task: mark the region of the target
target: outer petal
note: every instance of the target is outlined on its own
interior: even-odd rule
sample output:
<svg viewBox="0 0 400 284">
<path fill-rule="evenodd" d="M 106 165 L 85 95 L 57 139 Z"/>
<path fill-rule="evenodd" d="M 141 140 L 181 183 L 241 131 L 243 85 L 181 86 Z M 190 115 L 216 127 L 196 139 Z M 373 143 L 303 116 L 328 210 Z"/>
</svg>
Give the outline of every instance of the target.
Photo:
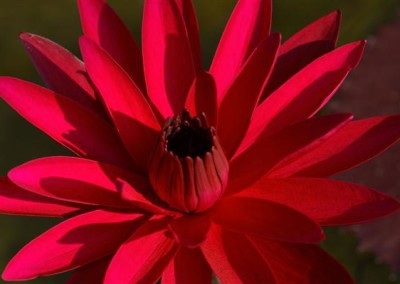
<svg viewBox="0 0 400 284">
<path fill-rule="evenodd" d="M 284 163 L 271 172 L 271 177 L 306 176 L 321 177 L 330 176 L 356 166 L 370 159 L 384 151 L 394 143 L 400 139 L 400 116 L 384 116 L 360 120 L 352 122 L 339 131 L 329 139 L 321 143 L 316 147 L 305 152 L 304 155 L 289 163 Z"/>
<path fill-rule="evenodd" d="M 218 203 L 213 211 L 212 216 L 213 221 L 218 224 L 227 229 L 243 233 L 256 235 L 270 239 L 290 242 L 311 243 L 315 243 L 321 241 L 324 237 L 321 227 L 312 220 L 299 212 L 288 207 L 271 201 L 244 197 L 229 197 L 222 200 Z"/>
<path fill-rule="evenodd" d="M 111 260 L 111 257 L 106 257 L 83 266 L 75 270 L 67 280 L 66 284 L 98 284 L 103 282 L 106 271 Z"/>
<path fill-rule="evenodd" d="M 185 104 L 187 93 L 194 78 L 195 74 L 195 70 L 190 45 L 183 18 L 175 1 L 153 0 L 146 0 L 144 9 L 142 39 L 144 64 L 146 80 L 149 96 L 152 101 L 159 111 L 165 118 L 181 112 Z"/>
<path fill-rule="evenodd" d="M 273 271 L 278 283 L 293 284 L 311 284 L 315 283 L 334 284 L 350 284 L 354 282 L 348 272 L 335 260 L 319 247 L 315 245 L 293 244 L 288 243 L 274 242 L 264 239 L 251 237 L 251 241 L 257 248 L 261 255 L 263 255 Z"/>
<path fill-rule="evenodd" d="M 273 73 L 264 93 L 264 97 L 266 97 L 274 91 L 287 80 L 312 61 L 326 53 L 334 49 L 338 35 L 341 18 L 341 14 L 340 11 L 335 11 L 313 22 L 299 31 L 282 44 L 278 60 Z"/>
<path fill-rule="evenodd" d="M 138 47 L 128 28 L 125 25 L 118 16 L 104 0 L 78 0 L 79 11 L 81 18 L 82 28 L 85 35 L 98 44 L 111 55 L 116 62 L 126 71 L 140 88 L 144 93 L 146 90 L 144 80 L 141 52 Z"/>
<path fill-rule="evenodd" d="M 248 239 L 244 235 L 225 230 L 218 226 L 214 225 L 206 241 L 201 248 L 204 255 L 207 261 L 216 275 L 220 279 L 222 283 L 236 284 L 245 283 L 277 283 L 267 263 Z"/>
<path fill-rule="evenodd" d="M 255 182 L 261 177 L 268 173 L 275 165 L 281 162 L 294 159 L 309 148 L 311 148 L 322 140 L 327 139 L 351 119 L 351 115 L 345 114 L 338 114 L 312 118 L 299 123 L 275 133 L 269 136 L 265 136 L 261 138 L 243 153 L 232 160 L 230 164 L 230 177 L 226 193 L 234 192 L 245 188 Z"/>
<path fill-rule="evenodd" d="M 199 27 L 194 7 L 192 0 L 175 0 L 183 18 L 188 38 L 190 43 L 191 51 L 193 58 L 193 62 L 197 71 L 202 71 L 202 64 L 201 49 L 199 33 Z"/>
<path fill-rule="evenodd" d="M 332 49 L 334 48 L 338 37 L 339 30 L 341 19 L 341 11 L 334 11 L 314 21 L 293 35 L 287 40 L 282 44 L 281 54 L 285 54 L 299 47 L 310 43 L 314 43 L 322 41 L 325 41 L 330 43 Z M 320 55 L 324 54 L 321 51 Z"/>
<path fill-rule="evenodd" d="M 119 249 L 112 260 L 104 281 L 105 284 L 124 283 L 155 283 L 160 277 L 163 271 L 176 254 L 178 247 L 173 239 L 166 235 L 166 227 L 168 220 L 157 217 L 153 217 L 139 228 Z"/>
<path fill-rule="evenodd" d="M 8 175 L 13 182 L 25 189 L 35 193 L 53 198 L 81 203 L 114 207 L 121 208 L 128 208 L 132 207 L 132 203 L 138 207 L 157 211 L 158 207 L 151 202 L 147 197 L 151 197 L 151 188 L 146 180 L 142 177 L 114 166 L 90 160 L 71 157 L 48 157 L 31 161 L 11 170 Z M 135 200 L 130 203 L 121 198 L 121 190 L 130 191 L 136 196 Z"/>
<path fill-rule="evenodd" d="M 57 44 L 45 38 L 36 35 L 25 33 L 21 33 L 20 37 L 36 68 L 46 84 L 49 88 L 58 93 L 68 97 L 81 104 L 91 110 L 100 114 L 105 114 L 103 107 L 99 101 L 88 77 L 84 64 L 70 52 Z"/>
<path fill-rule="evenodd" d="M 129 167 L 132 165 L 125 150 L 111 125 L 101 117 L 71 100 L 39 86 L 22 80 L 6 77 L 0 77 L 0 97 L 13 107 L 18 113 L 35 126 L 47 134 L 61 144 L 81 156 L 90 158 L 109 163 Z"/>
<path fill-rule="evenodd" d="M 356 184 L 325 179 L 309 178 L 290 178 L 281 180 L 269 179 L 262 179 L 252 187 L 241 192 L 239 196 L 266 200 L 276 202 L 285 205 L 303 213 L 319 223 L 323 225 L 347 225 L 357 223 L 364 222 L 387 215 L 400 208 L 400 203 L 394 199 L 380 192 Z"/>
<path fill-rule="evenodd" d="M 20 188 L 12 183 L 5 177 L 0 177 L 0 212 L 4 214 L 30 215 L 35 216 L 62 217 L 78 211 L 82 209 L 81 205 L 61 201 L 38 195 Z"/>
<path fill-rule="evenodd" d="M 59 224 L 32 241 L 27 245 L 10 261 L 2 275 L 3 279 L 7 281 L 16 280 L 28 280 L 36 277 L 58 273 L 73 269 L 91 262 L 113 253 L 119 246 L 134 230 L 136 226 L 142 222 L 144 215 L 135 213 L 119 213 L 100 210 L 80 215 L 72 218 Z"/>
<path fill-rule="evenodd" d="M 212 279 L 212 272 L 210 267 L 206 261 L 200 249 L 189 249 L 181 247 L 178 252 L 173 261 L 171 261 L 162 275 L 162 284 L 200 284 L 211 283 Z"/>
<path fill-rule="evenodd" d="M 149 157 L 153 149 L 160 127 L 147 101 L 137 86 L 119 66 L 101 48 L 88 38 L 82 37 L 80 41 L 81 50 L 90 76 L 100 92 L 103 100 L 118 130 L 124 145 L 140 168 L 145 171 L 147 167 Z"/>
<path fill-rule="evenodd" d="M 245 62 L 253 51 L 259 44 L 263 40 L 269 35 L 271 23 L 272 1 L 268 0 L 239 0 L 231 16 L 223 34 L 210 69 L 210 73 L 215 77 L 217 85 L 218 97 L 218 103 L 221 103 L 224 96 L 227 91 Z"/>
<path fill-rule="evenodd" d="M 208 73 L 204 72 L 200 72 L 195 79 L 189 91 L 185 106 L 192 114 L 202 115 L 203 111 L 207 118 L 207 122 L 212 126 L 216 126 L 217 118 L 217 97 L 215 81 L 213 77 Z"/>
<path fill-rule="evenodd" d="M 275 62 L 281 39 L 281 35 L 275 33 L 260 43 L 243 66 L 229 89 L 220 105 L 218 113 L 218 122 L 217 126 L 218 134 L 222 145 L 228 157 L 232 156 L 239 145 L 248 128 L 253 112 L 257 105 L 263 89 L 267 82 Z"/>
<path fill-rule="evenodd" d="M 255 111 L 247 134 L 243 142 L 243 147 L 247 146 L 257 139 L 261 135 L 275 131 L 283 128 L 314 115 L 333 95 L 350 70 L 358 64 L 365 45 L 364 40 L 346 45 L 331 52 L 321 57 L 314 61 L 295 75 L 260 104 Z"/>
</svg>

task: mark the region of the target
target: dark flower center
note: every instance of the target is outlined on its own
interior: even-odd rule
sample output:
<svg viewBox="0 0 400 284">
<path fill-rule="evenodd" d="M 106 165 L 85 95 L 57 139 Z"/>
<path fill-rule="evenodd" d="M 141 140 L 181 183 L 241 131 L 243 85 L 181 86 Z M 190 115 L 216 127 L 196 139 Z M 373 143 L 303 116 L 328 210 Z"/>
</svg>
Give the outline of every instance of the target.
<svg viewBox="0 0 400 284">
<path fill-rule="evenodd" d="M 197 117 L 192 117 L 188 111 L 184 110 L 181 114 L 167 120 L 165 126 L 160 134 L 160 138 L 151 158 L 149 169 L 149 176 L 150 182 L 156 194 L 172 208 L 184 213 L 201 212 L 207 210 L 221 197 L 225 189 L 227 183 L 229 170 L 229 165 L 215 132 L 214 128 L 208 126 L 206 118 L 204 114 Z"/>
<path fill-rule="evenodd" d="M 192 117 L 188 111 L 184 110 L 181 116 L 179 114 L 166 122 L 164 129 L 166 144 L 166 151 L 172 151 L 174 155 L 183 158 L 188 156 L 193 158 L 198 157 L 204 158 L 204 155 L 212 150 L 213 143 L 212 139 L 213 135 L 213 130 L 208 126 L 204 113 L 199 117 Z"/>
</svg>

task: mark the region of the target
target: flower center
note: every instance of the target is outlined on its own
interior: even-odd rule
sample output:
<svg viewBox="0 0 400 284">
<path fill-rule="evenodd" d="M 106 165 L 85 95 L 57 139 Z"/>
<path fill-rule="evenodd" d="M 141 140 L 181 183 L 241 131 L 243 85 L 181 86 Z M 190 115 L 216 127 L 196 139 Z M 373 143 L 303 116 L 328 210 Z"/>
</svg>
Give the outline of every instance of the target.
<svg viewBox="0 0 400 284">
<path fill-rule="evenodd" d="M 211 207 L 222 195 L 227 183 L 229 169 L 229 165 L 221 146 L 218 141 L 214 128 L 208 126 L 207 120 L 204 114 L 199 117 L 191 117 L 190 113 L 185 110 L 181 114 L 167 120 L 164 128 L 161 133 L 157 146 L 152 156 L 149 169 L 149 175 L 150 181 L 155 191 L 160 198 L 166 202 L 173 208 L 187 213 L 204 211 Z"/>
<path fill-rule="evenodd" d="M 167 151 L 172 151 L 174 155 L 184 159 L 187 156 L 194 158 L 199 157 L 203 158 L 206 153 L 211 151 L 213 144 L 212 138 L 214 135 L 212 129 L 208 127 L 206 119 L 204 115 L 192 118 L 188 111 L 183 111 L 181 116 L 177 116 L 173 119 L 169 119 L 166 124 L 164 129 Z"/>
</svg>

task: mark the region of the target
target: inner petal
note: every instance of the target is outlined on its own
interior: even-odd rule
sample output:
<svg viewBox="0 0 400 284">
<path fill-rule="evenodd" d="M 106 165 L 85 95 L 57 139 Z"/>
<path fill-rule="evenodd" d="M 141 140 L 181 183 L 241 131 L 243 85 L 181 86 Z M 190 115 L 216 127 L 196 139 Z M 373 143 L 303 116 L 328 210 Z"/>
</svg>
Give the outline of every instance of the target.
<svg viewBox="0 0 400 284">
<path fill-rule="evenodd" d="M 151 184 L 160 198 L 166 202 L 173 208 L 186 213 L 203 211 L 209 208 L 221 197 L 226 185 L 228 176 L 229 166 L 228 162 L 220 145 L 214 128 L 209 126 L 204 113 L 199 116 L 192 117 L 188 111 L 184 110 L 181 114 L 167 120 L 163 129 L 160 134 L 158 145 L 152 156 L 149 175 Z"/>
</svg>

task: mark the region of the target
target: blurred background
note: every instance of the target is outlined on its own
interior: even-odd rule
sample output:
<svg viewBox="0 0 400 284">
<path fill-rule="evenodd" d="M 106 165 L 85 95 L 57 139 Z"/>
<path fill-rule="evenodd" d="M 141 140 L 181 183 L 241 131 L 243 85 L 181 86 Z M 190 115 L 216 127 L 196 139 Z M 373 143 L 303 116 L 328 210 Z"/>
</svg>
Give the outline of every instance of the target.
<svg viewBox="0 0 400 284">
<path fill-rule="evenodd" d="M 309 22 L 334 10 L 341 9 L 343 13 L 343 23 L 341 29 L 339 44 L 365 38 L 369 39 L 369 45 L 363 62 L 349 79 L 328 108 L 326 112 L 352 111 L 359 117 L 400 112 L 400 18 L 399 14 L 400 0 L 280 0 L 274 2 L 273 31 L 280 31 L 285 39 Z M 76 40 L 81 33 L 76 1 L 71 0 L 0 0 L 0 75 L 14 76 L 38 83 L 43 84 L 31 64 L 18 38 L 18 33 L 24 31 L 42 35 L 62 45 L 80 57 Z M 328 228 L 327 240 L 321 245 L 349 269 L 358 283 L 373 284 L 400 283 L 398 276 L 400 271 L 400 219 L 399 214 L 371 225 L 348 228 Z M 4 103 L 0 101 L 0 174 L 4 175 L 12 167 L 34 158 L 51 155 L 71 155 L 67 151 L 24 121 Z M 14 216 L 0 216 L 0 271 L 4 268 L 7 262 L 23 245 L 60 220 Z M 400 198 L 400 177 L 400 147 L 396 147 L 381 158 L 349 173 L 340 177 L 344 179 L 355 181 L 384 190 Z M 195 0 L 200 25 L 204 60 L 204 66 L 208 67 L 224 26 L 237 0 Z M 140 43 L 142 0 L 109 0 L 108 2 L 117 10 Z M 63 283 L 66 275 L 45 278 L 26 283 Z"/>
</svg>

